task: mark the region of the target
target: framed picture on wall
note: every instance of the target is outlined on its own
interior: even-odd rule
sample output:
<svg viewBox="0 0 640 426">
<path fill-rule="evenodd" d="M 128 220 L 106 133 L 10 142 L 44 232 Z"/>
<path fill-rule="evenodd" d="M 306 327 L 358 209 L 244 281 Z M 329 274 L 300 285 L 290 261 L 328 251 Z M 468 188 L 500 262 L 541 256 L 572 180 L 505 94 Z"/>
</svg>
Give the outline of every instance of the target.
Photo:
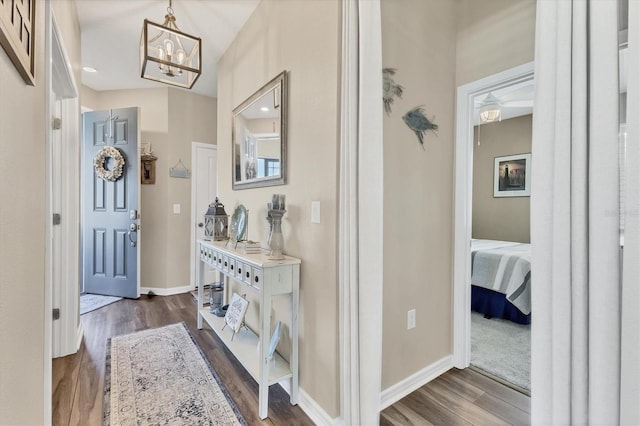
<svg viewBox="0 0 640 426">
<path fill-rule="evenodd" d="M 530 196 L 531 178 L 531 153 L 522 154 L 499 157 L 494 158 L 494 197 L 525 197 Z"/>
</svg>

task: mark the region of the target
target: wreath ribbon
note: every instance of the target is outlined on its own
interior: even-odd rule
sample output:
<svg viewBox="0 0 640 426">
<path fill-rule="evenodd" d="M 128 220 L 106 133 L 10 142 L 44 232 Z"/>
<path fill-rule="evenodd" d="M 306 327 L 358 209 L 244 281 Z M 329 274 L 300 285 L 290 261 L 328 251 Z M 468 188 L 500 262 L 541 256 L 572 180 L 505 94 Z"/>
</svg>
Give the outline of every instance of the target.
<svg viewBox="0 0 640 426">
<path fill-rule="evenodd" d="M 94 159 L 94 166 L 96 174 L 98 177 L 106 181 L 113 182 L 117 180 L 122 176 L 125 164 L 124 157 L 119 149 L 111 146 L 105 146 L 99 150 Z M 105 168 L 106 158 L 112 158 L 114 161 L 113 169 L 109 170 Z"/>
</svg>

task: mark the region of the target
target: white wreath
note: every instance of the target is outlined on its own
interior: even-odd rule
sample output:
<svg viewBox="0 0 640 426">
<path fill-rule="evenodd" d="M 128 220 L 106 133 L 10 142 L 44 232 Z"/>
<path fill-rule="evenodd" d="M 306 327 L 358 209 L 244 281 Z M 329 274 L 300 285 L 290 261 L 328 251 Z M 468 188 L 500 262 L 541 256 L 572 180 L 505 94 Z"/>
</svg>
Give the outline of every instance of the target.
<svg viewBox="0 0 640 426">
<path fill-rule="evenodd" d="M 94 159 L 94 166 L 97 176 L 103 180 L 113 182 L 117 180 L 122 176 L 125 163 L 124 158 L 119 149 L 111 146 L 105 146 L 99 150 Z M 115 162 L 111 170 L 107 170 L 105 167 L 106 158 L 112 158 Z"/>
</svg>

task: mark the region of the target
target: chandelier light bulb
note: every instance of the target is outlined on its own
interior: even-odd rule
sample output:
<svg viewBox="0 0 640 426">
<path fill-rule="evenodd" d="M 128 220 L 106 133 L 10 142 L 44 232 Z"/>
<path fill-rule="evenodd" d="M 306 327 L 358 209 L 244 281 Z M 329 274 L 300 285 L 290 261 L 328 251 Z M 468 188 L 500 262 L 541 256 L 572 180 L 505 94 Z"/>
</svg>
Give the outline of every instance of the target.
<svg viewBox="0 0 640 426">
<path fill-rule="evenodd" d="M 185 53 L 183 49 L 178 49 L 176 52 L 176 63 L 180 64 L 178 65 L 184 65 Z"/>
<path fill-rule="evenodd" d="M 172 60 L 174 45 L 170 38 L 166 39 L 164 41 L 165 48 L 167 55 L 169 61 L 173 61 Z"/>
</svg>

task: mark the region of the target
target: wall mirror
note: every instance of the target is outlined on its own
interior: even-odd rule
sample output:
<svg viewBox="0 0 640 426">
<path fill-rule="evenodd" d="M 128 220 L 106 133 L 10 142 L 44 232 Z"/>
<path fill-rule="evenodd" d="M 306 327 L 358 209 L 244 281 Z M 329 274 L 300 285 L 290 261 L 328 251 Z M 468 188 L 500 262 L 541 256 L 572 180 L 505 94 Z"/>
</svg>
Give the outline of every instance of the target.
<svg viewBox="0 0 640 426">
<path fill-rule="evenodd" d="M 287 72 L 283 71 L 237 107 L 233 111 L 232 135 L 233 147 L 232 181 L 234 190 L 266 186 L 282 185 L 286 182 L 287 110 Z"/>
</svg>

